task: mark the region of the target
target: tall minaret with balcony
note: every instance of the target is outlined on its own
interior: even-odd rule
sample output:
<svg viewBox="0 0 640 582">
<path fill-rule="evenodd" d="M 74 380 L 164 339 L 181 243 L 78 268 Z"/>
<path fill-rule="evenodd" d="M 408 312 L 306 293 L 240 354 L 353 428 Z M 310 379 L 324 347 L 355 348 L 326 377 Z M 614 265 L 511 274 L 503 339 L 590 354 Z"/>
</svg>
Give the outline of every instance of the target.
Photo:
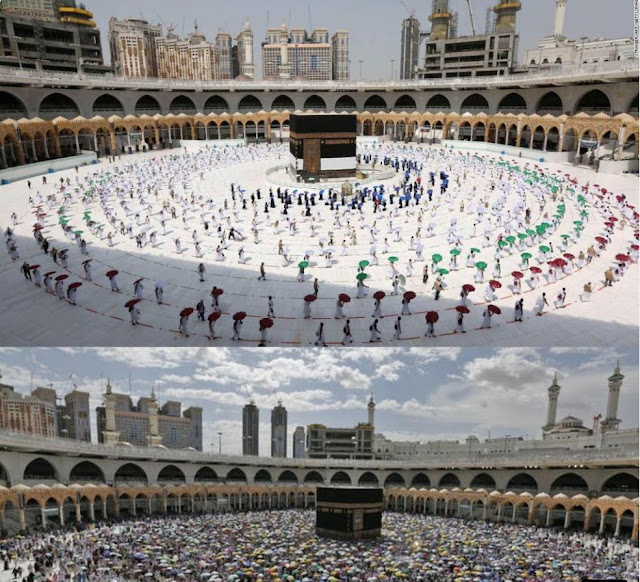
<svg viewBox="0 0 640 582">
<path fill-rule="evenodd" d="M 108 378 L 107 382 L 106 391 L 103 398 L 105 410 L 105 429 L 103 432 L 103 440 L 104 444 L 113 446 L 119 442 L 120 434 L 116 427 L 116 398 L 112 391 L 112 387 Z"/>
<path fill-rule="evenodd" d="M 368 411 L 368 423 L 369 425 L 374 426 L 374 425 L 375 403 L 373 398 L 373 394 L 371 394 L 370 399 L 367 405 Z"/>
<path fill-rule="evenodd" d="M 552 384 L 548 389 L 548 402 L 546 424 L 542 427 L 544 434 L 556 425 L 558 398 L 561 389 L 558 383 L 557 371 L 555 372 Z"/>
<path fill-rule="evenodd" d="M 161 445 L 161 437 L 159 433 L 158 412 L 158 405 L 156 397 L 155 390 L 152 389 L 151 398 L 148 403 L 149 425 L 148 445 L 151 447 Z"/>
<path fill-rule="evenodd" d="M 618 360 L 613 375 L 608 378 L 609 389 L 607 405 L 606 416 L 601 425 L 602 432 L 605 432 L 618 429 L 618 427 L 621 421 L 618 417 L 618 411 L 620 392 L 624 377 L 620 371 L 620 364 Z"/>
</svg>

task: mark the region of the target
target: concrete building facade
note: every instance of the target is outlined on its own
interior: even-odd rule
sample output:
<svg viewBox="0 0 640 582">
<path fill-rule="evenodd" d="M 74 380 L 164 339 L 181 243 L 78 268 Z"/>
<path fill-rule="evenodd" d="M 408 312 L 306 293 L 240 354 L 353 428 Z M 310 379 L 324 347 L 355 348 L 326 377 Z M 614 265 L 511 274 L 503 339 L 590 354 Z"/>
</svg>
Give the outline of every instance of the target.
<svg viewBox="0 0 640 582">
<path fill-rule="evenodd" d="M 293 458 L 306 458 L 306 450 L 305 445 L 306 441 L 305 436 L 305 429 L 303 426 L 299 426 L 294 430 L 293 437 L 292 447 L 293 453 Z"/>
<path fill-rule="evenodd" d="M 259 456 L 259 409 L 252 400 L 251 402 L 243 407 L 242 416 L 242 451 L 244 455 Z"/>
<path fill-rule="evenodd" d="M 145 78 L 158 76 L 158 69 L 155 39 L 162 36 L 162 26 L 149 24 L 146 20 L 134 19 L 118 20 L 112 17 L 109 21 L 109 42 L 112 65 L 116 74 L 126 77 Z"/>
<path fill-rule="evenodd" d="M 282 402 L 278 400 L 278 405 L 271 410 L 271 457 L 286 458 L 287 456 L 287 421 L 288 417 L 286 408 L 282 406 Z"/>
</svg>

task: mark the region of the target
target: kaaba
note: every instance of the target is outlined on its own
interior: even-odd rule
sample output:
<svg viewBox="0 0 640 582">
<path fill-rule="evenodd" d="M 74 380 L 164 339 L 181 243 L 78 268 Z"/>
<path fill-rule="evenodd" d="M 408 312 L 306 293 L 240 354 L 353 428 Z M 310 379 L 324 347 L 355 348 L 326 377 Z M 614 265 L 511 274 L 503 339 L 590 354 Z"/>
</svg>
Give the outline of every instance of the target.
<svg viewBox="0 0 640 582">
<path fill-rule="evenodd" d="M 303 181 L 351 177 L 356 177 L 356 116 L 341 114 L 291 114 L 290 119 L 290 168 L 293 174 L 301 177 Z"/>
<path fill-rule="evenodd" d="M 374 538 L 380 536 L 383 506 L 383 489 L 379 488 L 318 487 L 316 493 L 316 532 L 318 536 L 346 539 Z"/>
</svg>

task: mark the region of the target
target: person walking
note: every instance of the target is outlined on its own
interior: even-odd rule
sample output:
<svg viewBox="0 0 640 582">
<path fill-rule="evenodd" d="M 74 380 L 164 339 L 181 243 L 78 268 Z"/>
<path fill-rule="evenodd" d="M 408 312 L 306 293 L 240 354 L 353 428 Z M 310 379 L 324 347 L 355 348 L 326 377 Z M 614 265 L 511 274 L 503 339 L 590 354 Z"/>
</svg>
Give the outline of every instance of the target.
<svg viewBox="0 0 640 582">
<path fill-rule="evenodd" d="M 258 280 L 266 281 L 266 275 L 264 262 L 263 261 L 260 265 L 260 275 L 258 278 Z"/>
<path fill-rule="evenodd" d="M 324 322 L 321 322 L 316 332 L 316 338 L 315 345 L 318 346 L 327 347 L 325 336 L 324 326 Z"/>
<path fill-rule="evenodd" d="M 350 320 L 346 320 L 345 324 L 343 328 L 343 336 L 342 345 L 346 345 L 347 343 L 352 344 L 353 342 L 350 325 Z"/>
</svg>

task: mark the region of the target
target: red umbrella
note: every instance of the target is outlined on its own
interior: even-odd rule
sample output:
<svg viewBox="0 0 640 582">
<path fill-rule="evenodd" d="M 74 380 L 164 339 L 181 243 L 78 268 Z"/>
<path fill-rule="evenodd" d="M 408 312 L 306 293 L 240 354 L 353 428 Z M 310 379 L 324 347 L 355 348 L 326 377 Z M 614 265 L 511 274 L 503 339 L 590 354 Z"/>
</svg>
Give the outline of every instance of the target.
<svg viewBox="0 0 640 582">
<path fill-rule="evenodd" d="M 502 285 L 499 281 L 495 280 L 491 280 L 489 283 L 491 287 L 492 287 L 495 289 L 501 288 L 502 286 Z"/>
<path fill-rule="evenodd" d="M 118 271 L 116 270 L 111 270 L 107 272 L 106 275 L 109 278 L 111 278 L 117 275 L 118 273 Z"/>
<path fill-rule="evenodd" d="M 373 295 L 373 297 L 377 300 L 382 300 L 386 295 L 384 291 L 376 291 Z"/>
<path fill-rule="evenodd" d="M 191 315 L 194 311 L 194 308 L 190 307 L 186 308 L 184 308 L 180 313 L 180 317 L 183 317 Z"/>
<path fill-rule="evenodd" d="M 459 313 L 466 314 L 470 313 L 470 311 L 468 307 L 459 305 L 455 308 Z"/>
<path fill-rule="evenodd" d="M 37 265 L 31 265 L 29 266 L 29 270 L 34 270 L 41 267 L 39 266 L 41 265 L 35 264 Z"/>
<path fill-rule="evenodd" d="M 615 257 L 617 261 L 629 261 L 630 259 L 627 255 L 623 254 L 617 254 Z"/>
<path fill-rule="evenodd" d="M 141 278 L 139 279 L 134 282 L 134 286 L 138 284 L 144 280 L 144 278 Z"/>
<path fill-rule="evenodd" d="M 309 294 L 304 297 L 304 301 L 310 303 L 316 300 L 317 296 L 313 294 Z"/>
<path fill-rule="evenodd" d="M 490 304 L 487 308 L 491 314 L 501 314 L 501 312 L 500 308 L 494 305 Z"/>
<path fill-rule="evenodd" d="M 64 280 L 68 278 L 68 276 L 67 274 L 63 274 L 56 277 L 55 280 L 58 281 Z"/>
<path fill-rule="evenodd" d="M 475 291 L 475 287 L 473 285 L 469 284 L 464 284 L 462 288 L 466 293 L 469 293 Z"/>
<path fill-rule="evenodd" d="M 75 283 L 71 283 L 68 287 L 68 289 L 75 289 L 83 285 L 82 284 L 81 282 L 73 282 Z"/>
<path fill-rule="evenodd" d="M 575 259 L 575 256 L 573 254 L 569 253 L 562 254 L 566 259 L 571 260 Z"/>
<path fill-rule="evenodd" d="M 514 271 L 513 273 L 512 271 L 512 276 L 517 279 L 523 278 L 523 273 L 518 271 Z"/>
<path fill-rule="evenodd" d="M 262 318 L 260 321 L 260 326 L 264 328 L 270 328 L 272 327 L 274 323 L 272 319 L 270 318 Z"/>
<path fill-rule="evenodd" d="M 234 314 L 233 317 L 234 321 L 243 320 L 247 316 L 246 312 L 242 312 L 242 311 Z"/>
<path fill-rule="evenodd" d="M 434 311 L 430 311 L 426 313 L 425 318 L 427 322 L 433 324 L 437 322 L 439 318 L 439 316 L 438 312 Z"/>
<path fill-rule="evenodd" d="M 408 301 L 410 301 L 416 298 L 416 293 L 412 291 L 406 291 L 403 296 Z"/>
<path fill-rule="evenodd" d="M 548 262 L 549 265 L 555 267 L 563 267 L 566 265 L 566 261 L 564 259 L 558 258 Z"/>
<path fill-rule="evenodd" d="M 538 267 L 534 266 L 530 268 L 530 271 L 536 274 L 538 274 L 542 273 L 542 270 Z"/>
<path fill-rule="evenodd" d="M 342 293 L 340 294 L 339 295 L 339 300 L 345 303 L 349 303 L 351 300 L 350 296 L 346 294 Z"/>
<path fill-rule="evenodd" d="M 636 244 L 632 244 L 634 245 L 631 245 L 631 249 L 634 250 L 639 250 L 640 248 L 640 246 Z"/>
<path fill-rule="evenodd" d="M 44 228 L 44 226 L 40 224 L 35 224 L 33 228 L 36 231 L 40 230 Z"/>
<path fill-rule="evenodd" d="M 608 219 L 611 221 L 616 222 L 618 221 L 618 218 L 614 216 L 612 216 Z"/>
<path fill-rule="evenodd" d="M 141 301 L 140 299 L 133 299 L 126 302 L 124 306 L 127 308 L 131 308 Z"/>
<path fill-rule="evenodd" d="M 218 297 L 224 294 L 224 290 L 220 288 L 216 288 L 212 290 L 211 295 L 214 297 Z"/>
<path fill-rule="evenodd" d="M 55 274 L 56 271 L 50 271 L 52 272 L 48 272 L 43 276 L 48 277 L 52 275 Z"/>
<path fill-rule="evenodd" d="M 208 317 L 208 321 L 217 321 L 221 316 L 222 315 L 221 312 L 212 312 Z"/>
<path fill-rule="evenodd" d="M 605 222 L 604 225 L 610 228 L 613 228 L 614 227 L 614 223 L 612 222 Z"/>
<path fill-rule="evenodd" d="M 602 188 L 601 190 L 602 194 L 606 194 L 607 193 L 607 189 L 606 188 Z"/>
</svg>

